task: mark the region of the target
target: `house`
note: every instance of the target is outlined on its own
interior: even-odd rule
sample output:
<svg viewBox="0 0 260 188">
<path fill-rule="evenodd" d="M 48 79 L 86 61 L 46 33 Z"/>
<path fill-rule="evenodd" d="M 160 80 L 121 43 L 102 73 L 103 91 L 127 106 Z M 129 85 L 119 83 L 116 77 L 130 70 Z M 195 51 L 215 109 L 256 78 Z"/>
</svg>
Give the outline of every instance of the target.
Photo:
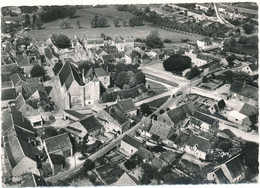
<svg viewBox="0 0 260 188">
<path fill-rule="evenodd" d="M 66 130 L 72 134 L 77 142 L 82 142 L 86 135 L 87 137 L 88 135 L 88 139 L 94 138 L 100 134 L 103 127 L 101 123 L 96 119 L 94 115 L 92 115 L 92 116 L 84 118 L 78 121 L 71 124 L 64 129 Z"/>
<path fill-rule="evenodd" d="M 202 20 L 206 19 L 206 17 L 207 17 L 203 11 L 199 10 L 188 10 L 187 13 L 188 18 L 189 17 L 193 17 L 194 19 L 199 21 Z"/>
<path fill-rule="evenodd" d="M 41 155 L 40 151 L 36 147 L 36 142 L 33 129 L 30 124 L 24 120 L 22 114 L 14 107 L 10 107 L 12 108 L 2 111 L 2 142 L 5 154 L 7 160 L 6 163 L 9 167 L 7 168 L 11 169 L 11 172 L 14 177 L 29 173 L 33 173 L 38 175 L 40 174 L 38 168 L 39 156 Z"/>
<path fill-rule="evenodd" d="M 48 184 L 42 176 L 39 176 L 35 174 L 31 173 L 30 177 L 21 184 L 21 187 L 45 187 L 49 186 Z"/>
<path fill-rule="evenodd" d="M 244 179 L 246 170 L 244 166 L 243 165 L 243 160 L 241 155 L 239 154 L 238 154 L 220 165 L 219 165 L 211 172 L 207 174 L 207 178 L 209 181 L 213 181 L 217 183 L 237 183 Z"/>
<path fill-rule="evenodd" d="M 238 128 L 245 131 L 249 131 L 252 124 L 252 123 L 249 118 L 249 117 L 237 111 L 233 110 L 227 113 L 227 119 L 232 122 L 238 125 Z"/>
<path fill-rule="evenodd" d="M 207 115 L 197 111 L 194 111 L 194 113 L 190 118 L 190 124 L 197 129 L 213 134 L 217 132 L 218 128 L 219 121 Z"/>
<path fill-rule="evenodd" d="M 247 83 L 245 81 L 244 83 L 234 80 L 231 85 L 230 90 L 230 92 L 234 98 L 237 98 L 243 101 L 244 102 L 254 106 L 258 106 L 258 88 L 245 84 Z"/>
<path fill-rule="evenodd" d="M 119 36 L 115 36 L 114 41 L 113 39 L 112 44 L 116 46 L 117 49 L 120 53 L 120 51 L 124 51 L 126 46 L 130 45 L 130 46 L 134 47 L 134 38 L 128 38 L 124 39 L 123 37 Z"/>
<path fill-rule="evenodd" d="M 199 67 L 203 65 L 207 64 L 209 59 L 205 56 L 200 54 L 194 50 L 192 48 L 191 50 L 187 52 L 188 51 L 185 51 L 185 55 L 191 58 L 192 62 L 194 65 L 195 66 Z"/>
<path fill-rule="evenodd" d="M 251 76 L 257 75 L 258 73 L 258 65 L 254 64 L 249 64 L 251 65 L 248 65 L 244 67 L 243 67 L 241 71 Z"/>
<path fill-rule="evenodd" d="M 30 77 L 30 72 L 34 65 L 38 64 L 39 66 L 39 62 L 37 61 L 33 58 L 26 55 L 27 54 L 21 54 L 23 55 L 19 55 L 15 57 L 15 60 L 19 67 L 23 69 L 25 74 L 29 77 Z"/>
<path fill-rule="evenodd" d="M 130 175 L 126 172 L 124 172 L 124 174 L 117 180 L 118 181 L 114 183 L 113 186 L 132 186 L 141 185 L 141 182 L 140 182 L 134 177 Z"/>
<path fill-rule="evenodd" d="M 140 141 L 133 137 L 129 135 L 125 135 L 121 141 L 120 150 L 127 155 L 130 156 L 137 152 L 138 150 L 142 145 L 142 143 Z"/>
<path fill-rule="evenodd" d="M 133 117 L 137 115 L 137 108 L 135 104 L 131 98 L 127 98 L 129 99 L 117 100 L 116 106 L 124 113 L 131 117 Z"/>
<path fill-rule="evenodd" d="M 106 45 L 105 44 L 103 39 L 99 38 L 95 39 L 84 39 L 83 41 L 85 49 L 87 50 L 91 48 L 96 48 L 102 46 Z"/>
<path fill-rule="evenodd" d="M 154 156 L 153 153 L 141 146 L 136 153 L 137 156 L 143 160 L 143 162 L 148 163 L 146 162 L 151 162 Z"/>
<path fill-rule="evenodd" d="M 220 64 L 224 67 L 227 67 L 229 63 L 228 62 L 226 59 L 227 58 L 223 58 L 220 60 Z"/>
<path fill-rule="evenodd" d="M 108 72 L 107 72 L 102 68 L 92 68 L 94 69 L 90 69 L 87 74 L 86 76 L 88 76 L 93 73 L 102 84 L 105 88 L 109 88 L 108 87 L 110 84 L 110 76 Z"/>
<path fill-rule="evenodd" d="M 53 55 L 51 48 L 47 47 L 48 48 L 44 48 L 44 54 L 46 62 L 47 63 L 50 65 L 54 66 L 56 62 L 57 63 L 59 61 L 59 57 L 58 59 L 57 57 Z"/>
<path fill-rule="evenodd" d="M 179 153 L 176 153 L 170 150 L 167 151 L 163 153 L 162 155 L 161 153 L 160 159 L 161 159 L 167 163 L 169 165 L 178 157 Z"/>
<path fill-rule="evenodd" d="M 222 48 L 223 46 L 223 42 L 225 41 L 221 40 L 215 39 L 214 40 L 211 38 L 206 38 L 198 40 L 197 41 L 197 45 L 199 49 L 199 50 L 203 51 L 207 51 L 219 48 Z"/>
<path fill-rule="evenodd" d="M 8 106 L 11 101 L 15 101 L 15 100 L 17 96 L 17 94 L 15 88 L 7 88 L 5 89 L 1 89 L 1 106 L 3 107 Z"/>
<path fill-rule="evenodd" d="M 210 61 L 206 64 L 199 67 L 199 70 L 200 68 L 203 72 L 202 74 L 205 76 L 214 72 L 215 72 L 221 68 L 221 65 L 219 60 L 212 60 Z"/>
<path fill-rule="evenodd" d="M 83 76 L 81 75 L 76 67 L 67 61 L 63 66 L 60 71 L 58 75 L 59 80 L 59 84 L 57 87 L 59 88 L 61 95 L 61 100 L 63 105 L 65 109 L 71 109 L 71 108 L 79 106 L 92 105 L 97 101 L 99 100 L 100 94 L 100 88 L 98 79 L 94 76 L 90 76 L 83 78 Z"/>
<path fill-rule="evenodd" d="M 97 117 L 102 123 L 107 133 L 108 132 L 114 132 L 120 134 L 124 133 L 125 132 L 130 129 L 130 122 L 126 116 L 124 115 L 120 109 L 118 109 L 116 105 L 111 105 L 113 106 L 109 106 L 98 112 L 97 113 Z"/>
<path fill-rule="evenodd" d="M 14 88 L 15 87 L 19 87 L 19 85 L 21 89 L 21 86 L 26 84 L 26 79 L 24 75 L 20 73 L 16 73 L 10 76 L 10 78 L 11 82 Z M 17 89 L 18 92 L 20 89 Z"/>
<path fill-rule="evenodd" d="M 63 117 L 65 120 L 78 121 L 85 118 L 86 116 L 87 118 L 87 116 L 78 112 L 74 110 L 64 110 Z"/>
<path fill-rule="evenodd" d="M 248 117 L 249 117 L 249 118 L 252 123 L 253 124 L 258 123 L 258 119 L 259 109 L 257 107 L 250 105 L 246 103 L 245 103 L 240 110 L 239 113 L 243 114 Z"/>
<path fill-rule="evenodd" d="M 157 157 L 154 157 L 151 163 L 152 166 L 159 170 L 160 170 L 164 167 L 167 166 L 167 163 L 161 159 Z"/>
<path fill-rule="evenodd" d="M 52 137 L 47 138 L 42 142 L 44 142 L 43 144 L 45 149 L 48 154 L 48 155 L 53 154 L 58 154 L 64 156 L 64 158 L 66 158 L 70 156 L 72 156 L 73 152 L 72 149 L 72 145 L 69 137 L 67 133 L 63 133 Z"/>
<path fill-rule="evenodd" d="M 189 116 L 192 115 L 195 108 L 194 104 L 192 102 L 188 102 L 190 103 L 187 103 L 177 107 L 178 108 L 173 109 L 162 114 L 157 117 L 157 121 L 161 124 L 165 124 L 172 127 L 173 129 L 177 129 L 178 127 L 183 126 L 188 119 Z"/>
<path fill-rule="evenodd" d="M 209 153 L 211 144 L 210 144 L 208 140 L 204 139 L 204 138 L 193 135 L 188 139 L 186 144 L 185 145 L 185 152 L 186 152 L 194 156 L 199 159 L 205 160 L 206 159 L 206 155 Z"/>
<path fill-rule="evenodd" d="M 174 130 L 171 126 L 164 123 L 160 123 L 159 121 L 154 121 L 153 119 L 152 124 L 152 125 L 149 131 L 150 134 L 155 135 L 156 135 L 163 140 L 166 139 L 167 139 L 173 135 L 174 134 Z"/>
<path fill-rule="evenodd" d="M 206 12 L 211 8 L 211 5 L 207 3 L 203 3 L 203 4 L 198 3 L 196 4 L 195 5 L 196 9 L 198 10 L 202 10 Z"/>
</svg>

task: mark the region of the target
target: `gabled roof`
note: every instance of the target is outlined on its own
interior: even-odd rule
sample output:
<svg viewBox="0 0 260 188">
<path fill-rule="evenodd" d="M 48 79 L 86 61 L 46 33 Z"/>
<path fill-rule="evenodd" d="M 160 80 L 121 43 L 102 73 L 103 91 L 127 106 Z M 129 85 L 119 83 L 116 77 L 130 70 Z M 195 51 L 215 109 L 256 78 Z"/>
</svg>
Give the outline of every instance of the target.
<svg viewBox="0 0 260 188">
<path fill-rule="evenodd" d="M 158 136 L 162 139 L 166 139 L 170 137 L 174 132 L 173 128 L 170 126 L 163 123 L 163 124 L 158 123 L 160 122 L 154 121 L 151 127 L 149 132 L 152 134 L 154 134 Z"/>
<path fill-rule="evenodd" d="M 186 145 L 193 147 L 195 145 L 199 146 L 198 147 L 198 150 L 202 151 L 207 153 L 209 150 L 211 145 L 210 145 L 209 141 L 201 137 L 198 137 L 193 135 L 193 136 L 190 137 L 187 142 Z"/>
<path fill-rule="evenodd" d="M 74 116 L 79 119 L 82 119 L 86 117 L 86 115 L 80 113 L 74 110 L 64 110 L 65 112 L 73 116 Z"/>
<path fill-rule="evenodd" d="M 81 76 L 79 73 L 79 72 L 76 67 L 67 61 L 63 66 L 59 73 L 59 76 L 60 82 L 62 86 L 66 83 L 66 87 L 68 90 L 73 81 L 74 80 L 81 86 L 85 85 L 84 84 Z"/>
<path fill-rule="evenodd" d="M 100 38 L 96 39 L 88 39 L 86 40 L 87 44 L 103 44 L 104 42 L 104 40 Z"/>
<path fill-rule="evenodd" d="M 29 58 L 27 56 L 23 55 L 18 55 L 20 56 L 16 56 L 16 58 L 15 58 L 17 63 L 20 67 L 27 66 L 31 65 L 30 64 Z"/>
<path fill-rule="evenodd" d="M 42 176 L 38 176 L 38 175 L 32 173 L 30 177 L 25 181 L 21 184 L 21 187 L 47 187 L 48 185 L 44 178 Z"/>
<path fill-rule="evenodd" d="M 166 112 L 171 120 L 174 124 L 177 124 L 184 120 L 189 116 L 187 115 L 192 115 L 194 110 L 195 110 L 195 107 L 193 103 L 191 102 L 188 103 L 183 105 L 182 105 L 172 110 Z"/>
<path fill-rule="evenodd" d="M 109 106 L 104 109 L 109 115 L 121 125 L 125 124 L 125 123 L 129 122 L 128 118 L 114 105 L 110 106 Z"/>
<path fill-rule="evenodd" d="M 114 40 L 115 43 L 124 43 L 125 42 L 123 37 L 119 36 L 116 36 Z"/>
<path fill-rule="evenodd" d="M 26 79 L 24 75 L 20 73 L 16 73 L 12 75 L 11 74 L 10 79 L 14 86 L 15 86 L 21 81 L 25 82 L 23 83 L 26 84 Z"/>
<path fill-rule="evenodd" d="M 35 83 L 32 83 L 24 85 L 22 87 L 26 93 L 27 93 L 28 97 L 35 93 L 37 91 L 44 92 L 45 90 L 44 86 L 42 85 L 44 84 Z"/>
<path fill-rule="evenodd" d="M 109 54 L 113 53 L 117 53 L 118 51 L 116 47 L 117 46 L 102 46 L 101 48 L 106 52 Z"/>
<path fill-rule="evenodd" d="M 236 156 L 227 161 L 225 164 L 230 173 L 232 177 L 232 178 L 236 178 L 237 177 L 242 173 L 243 173 L 245 169 L 243 165 L 243 159 L 241 155 L 240 154 Z"/>
<path fill-rule="evenodd" d="M 122 141 L 123 141 L 128 144 L 138 149 L 139 149 L 142 144 L 140 141 L 131 136 L 126 134 L 123 138 Z"/>
<path fill-rule="evenodd" d="M 103 128 L 102 124 L 96 119 L 94 115 L 91 116 L 86 118 L 79 121 L 80 124 L 89 132 L 99 129 Z"/>
<path fill-rule="evenodd" d="M 112 185 L 115 186 L 130 186 L 141 185 L 141 183 L 134 177 L 130 175 L 126 172 L 117 180 L 117 182 Z"/>
<path fill-rule="evenodd" d="M 49 155 L 50 157 L 51 162 L 55 165 L 63 165 L 64 163 L 64 157 L 62 155 L 56 154 L 51 154 Z"/>
<path fill-rule="evenodd" d="M 119 109 L 123 112 L 129 112 L 137 109 L 137 108 L 132 99 L 130 98 L 122 100 L 121 100 L 116 103 L 118 104 L 116 104 Z"/>
<path fill-rule="evenodd" d="M 95 75 L 98 77 L 106 76 L 110 76 L 109 75 L 103 68 L 95 68 L 94 71 L 95 71 Z M 90 71 L 91 71 L 91 70 L 90 69 Z"/>
<path fill-rule="evenodd" d="M 138 150 L 136 154 L 138 156 L 142 159 L 144 160 L 145 159 L 152 159 L 153 157 L 153 153 L 141 146 Z"/>
<path fill-rule="evenodd" d="M 223 100 L 225 99 L 220 99 L 222 100 L 218 101 L 218 105 L 217 103 L 219 109 L 223 109 L 226 105 L 225 101 Z"/>
<path fill-rule="evenodd" d="M 220 168 L 218 169 L 214 172 L 219 181 L 219 183 L 223 184 L 227 184 L 230 183 L 226 176 L 225 175 L 222 169 Z"/>
<path fill-rule="evenodd" d="M 197 111 L 194 111 L 193 117 L 194 117 L 210 125 L 212 125 L 216 120 L 217 122 L 217 120 L 209 116 L 207 116 L 207 115 Z"/>
<path fill-rule="evenodd" d="M 15 62 L 14 64 L 2 65 L 1 64 L 1 69 L 2 75 L 4 73 L 8 73 L 9 74 L 12 69 L 18 66 Z"/>
<path fill-rule="evenodd" d="M 234 80 L 231 85 L 230 90 L 231 92 L 236 93 L 240 95 L 244 96 L 248 98 L 250 98 L 256 101 L 258 101 L 258 88 L 248 85 L 238 81 Z"/>
<path fill-rule="evenodd" d="M 2 89 L 1 92 L 1 101 L 8 100 L 15 100 L 17 96 L 16 89 L 14 88 L 8 88 L 6 89 Z"/>
<path fill-rule="evenodd" d="M 173 162 L 173 161 L 178 155 L 178 154 L 170 150 L 169 150 L 165 152 L 160 156 L 160 158 L 169 164 Z"/>
<path fill-rule="evenodd" d="M 249 117 L 249 118 L 253 124 L 257 122 L 258 120 L 258 115 L 259 109 L 256 107 L 248 104 L 246 102 L 240 110 L 239 113 L 243 114 Z"/>
<path fill-rule="evenodd" d="M 54 153 L 59 151 L 63 151 L 63 150 L 72 148 L 72 145 L 69 137 L 67 133 L 63 133 L 65 134 L 60 134 L 52 137 L 46 138 L 45 141 L 47 151 L 49 154 Z"/>
<path fill-rule="evenodd" d="M 2 89 L 7 88 L 11 88 L 12 86 L 12 82 L 10 81 L 4 81 L 6 82 L 1 82 L 1 87 Z"/>
<path fill-rule="evenodd" d="M 152 166 L 156 167 L 158 169 L 162 168 L 162 167 L 167 165 L 168 164 L 161 159 L 156 157 L 154 157 L 151 163 L 152 163 Z"/>
</svg>

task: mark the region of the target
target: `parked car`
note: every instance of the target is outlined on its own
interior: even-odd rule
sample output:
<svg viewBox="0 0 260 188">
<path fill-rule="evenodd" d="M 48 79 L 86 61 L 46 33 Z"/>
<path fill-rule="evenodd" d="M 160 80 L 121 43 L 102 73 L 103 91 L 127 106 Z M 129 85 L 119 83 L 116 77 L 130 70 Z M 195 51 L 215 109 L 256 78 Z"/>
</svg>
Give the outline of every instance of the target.
<svg viewBox="0 0 260 188">
<path fill-rule="evenodd" d="M 180 90 L 177 94 L 177 96 L 182 95 L 183 94 Z"/>
</svg>

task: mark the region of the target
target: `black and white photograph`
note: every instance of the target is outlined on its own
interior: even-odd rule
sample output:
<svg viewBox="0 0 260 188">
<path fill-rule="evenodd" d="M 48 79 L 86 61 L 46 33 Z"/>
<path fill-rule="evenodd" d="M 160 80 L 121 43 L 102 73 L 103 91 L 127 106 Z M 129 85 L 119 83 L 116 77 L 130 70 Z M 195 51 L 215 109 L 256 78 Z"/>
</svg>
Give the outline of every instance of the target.
<svg viewBox="0 0 260 188">
<path fill-rule="evenodd" d="M 78 187 L 113 186 L 174 185 L 212 185 L 243 184 L 247 186 L 259 184 L 259 105 L 258 72 L 259 56 L 258 21 L 259 5 L 257 1 L 215 1 L 166 1 L 98 1 L 31 1 L 20 1 L 1 2 L 1 187 Z"/>
</svg>

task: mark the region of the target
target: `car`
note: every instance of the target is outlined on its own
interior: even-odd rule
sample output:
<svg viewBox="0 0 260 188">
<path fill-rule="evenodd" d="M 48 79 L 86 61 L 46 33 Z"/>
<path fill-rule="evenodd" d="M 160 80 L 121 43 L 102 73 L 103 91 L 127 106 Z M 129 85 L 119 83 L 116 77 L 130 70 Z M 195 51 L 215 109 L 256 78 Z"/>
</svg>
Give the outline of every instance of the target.
<svg viewBox="0 0 260 188">
<path fill-rule="evenodd" d="M 175 95 L 173 93 L 172 98 L 175 98 Z"/>
<path fill-rule="evenodd" d="M 177 94 L 177 96 L 182 95 L 183 94 L 180 90 Z"/>
</svg>

